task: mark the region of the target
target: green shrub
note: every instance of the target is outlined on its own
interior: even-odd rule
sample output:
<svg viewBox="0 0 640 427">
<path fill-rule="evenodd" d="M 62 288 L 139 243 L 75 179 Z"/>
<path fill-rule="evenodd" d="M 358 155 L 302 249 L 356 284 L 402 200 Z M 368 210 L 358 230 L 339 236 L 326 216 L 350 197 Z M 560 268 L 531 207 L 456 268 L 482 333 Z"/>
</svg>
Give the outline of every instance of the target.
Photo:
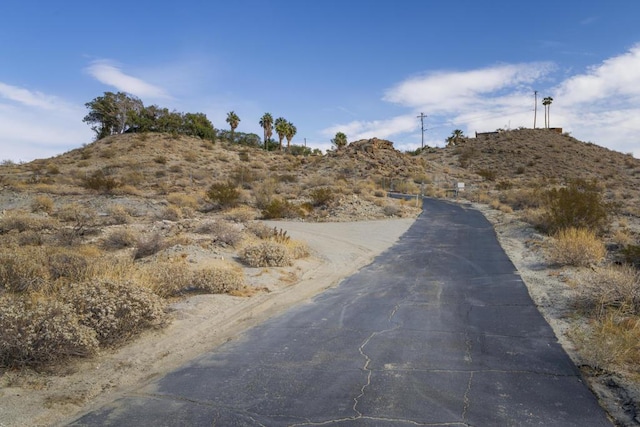
<svg viewBox="0 0 640 427">
<path fill-rule="evenodd" d="M 79 356 L 84 357 L 94 354 L 98 348 L 98 342 L 95 332 L 90 328 L 81 324 L 77 315 L 71 306 L 54 300 L 38 299 L 23 296 L 5 295 L 0 298 L 0 366 L 10 368 L 28 366 L 37 366 L 63 360 L 72 356 Z"/>
<path fill-rule="evenodd" d="M 272 241 L 264 241 L 258 244 L 248 246 L 240 252 L 240 260 L 251 267 L 280 267 L 292 265 L 292 261 L 287 247 L 283 244 Z"/>
<path fill-rule="evenodd" d="M 124 342 L 144 329 L 162 324 L 165 318 L 164 304 L 160 298 L 149 290 L 127 282 L 122 283 L 104 280 L 70 285 L 64 289 L 63 296 L 72 306 L 79 317 L 81 324 L 94 330 L 100 344 L 108 346 Z"/>
<path fill-rule="evenodd" d="M 318 187 L 310 190 L 309 196 L 311 197 L 313 206 L 326 206 L 332 202 L 334 198 L 334 194 L 332 188 L 328 187 Z"/>
<path fill-rule="evenodd" d="M 240 196 L 240 192 L 234 183 L 230 182 L 212 184 L 206 194 L 208 198 L 222 208 L 231 208 L 237 206 Z"/>
<path fill-rule="evenodd" d="M 263 219 L 293 218 L 300 217 L 302 214 L 300 208 L 288 201 L 283 199 L 278 198 L 274 198 L 262 211 Z"/>
<path fill-rule="evenodd" d="M 544 193 L 542 198 L 545 211 L 540 226 L 542 230 L 551 233 L 571 227 L 578 228 L 587 228 L 598 233 L 603 231 L 607 225 L 609 212 L 615 207 L 603 201 L 602 194 L 595 181 L 587 181 L 583 179 L 577 179 L 570 182 L 567 187 L 549 190 Z"/>
</svg>

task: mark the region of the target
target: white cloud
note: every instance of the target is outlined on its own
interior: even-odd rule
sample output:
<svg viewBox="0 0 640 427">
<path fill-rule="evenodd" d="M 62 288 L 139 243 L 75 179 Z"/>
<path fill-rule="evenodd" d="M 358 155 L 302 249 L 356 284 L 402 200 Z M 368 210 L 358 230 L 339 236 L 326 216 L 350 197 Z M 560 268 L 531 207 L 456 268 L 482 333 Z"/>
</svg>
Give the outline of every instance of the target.
<svg viewBox="0 0 640 427">
<path fill-rule="evenodd" d="M 640 98 L 640 44 L 636 44 L 626 53 L 622 55 L 605 60 L 602 64 L 589 68 L 586 73 L 570 77 L 557 87 L 556 91 L 558 99 L 562 99 L 565 104 L 571 105 L 584 103 L 588 104 L 602 100 L 618 103 L 627 100 L 638 102 Z"/>
<path fill-rule="evenodd" d="M 87 125 L 82 122 L 83 110 L 57 97 L 0 82 L 0 160 L 28 161 L 38 158 L 50 157 L 80 146 L 91 140 L 91 131 Z"/>
<path fill-rule="evenodd" d="M 0 82 L 0 97 L 10 101 L 13 101 L 28 106 L 50 109 L 56 109 L 59 103 L 56 97 L 48 96 L 40 92 L 30 90 L 10 85 Z"/>
<path fill-rule="evenodd" d="M 462 108 L 475 106 L 482 101 L 482 95 L 496 95 L 505 90 L 511 90 L 528 86 L 551 72 L 554 67 L 549 63 L 531 63 L 529 64 L 501 65 L 477 70 L 446 72 L 433 72 L 420 76 L 410 78 L 387 90 L 383 100 L 409 107 L 425 109 L 431 113 L 448 113 L 458 111 Z"/>
<path fill-rule="evenodd" d="M 86 71 L 100 82 L 113 87 L 120 91 L 132 94 L 142 98 L 163 99 L 170 98 L 169 94 L 162 88 L 149 83 L 139 78 L 125 74 L 118 66 L 107 60 L 98 60 L 93 62 L 87 67 Z"/>
<path fill-rule="evenodd" d="M 632 152 L 640 158 L 640 58 L 640 43 L 623 54 L 609 58 L 581 73 L 570 76 L 554 86 L 548 85 L 556 65 L 545 62 L 522 64 L 506 64 L 474 70 L 448 72 L 444 71 L 433 72 L 401 81 L 386 91 L 382 100 L 408 108 L 407 113 L 387 120 L 362 120 L 331 126 L 322 133 L 329 136 L 338 131 L 344 131 L 350 140 L 376 136 L 401 142 L 395 145 L 408 149 L 420 146 L 419 120 L 415 117 L 421 111 L 429 115 L 424 124 L 429 130 L 424 137 L 438 145 L 457 128 L 472 136 L 475 131 L 489 131 L 502 128 L 532 127 L 534 104 L 533 89 L 539 90 L 537 127 L 544 127 L 544 110 L 541 102 L 543 97 L 550 96 L 554 98 L 550 112 L 550 125 L 571 132 L 576 138 L 623 152 Z"/>
</svg>

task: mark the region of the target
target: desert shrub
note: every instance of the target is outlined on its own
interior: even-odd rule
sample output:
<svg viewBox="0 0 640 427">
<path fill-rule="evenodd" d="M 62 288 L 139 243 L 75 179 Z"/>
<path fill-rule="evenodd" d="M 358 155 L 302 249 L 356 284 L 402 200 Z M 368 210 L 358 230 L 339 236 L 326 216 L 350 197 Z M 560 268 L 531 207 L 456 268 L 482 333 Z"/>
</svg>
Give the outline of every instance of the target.
<svg viewBox="0 0 640 427">
<path fill-rule="evenodd" d="M 499 191 L 503 191 L 510 190 L 513 186 L 513 184 L 508 180 L 502 180 L 496 184 L 495 189 Z"/>
<path fill-rule="evenodd" d="M 54 202 L 52 198 L 48 196 L 44 195 L 39 195 L 34 198 L 31 203 L 31 208 L 32 212 L 44 212 L 50 215 L 53 211 L 54 206 Z"/>
<path fill-rule="evenodd" d="M 603 201 L 602 194 L 595 181 L 588 181 L 581 179 L 577 179 L 570 182 L 568 186 L 564 188 L 548 190 L 543 195 L 543 203 L 546 210 L 541 226 L 544 231 L 551 233 L 570 227 L 585 228 L 600 232 L 606 227 L 609 213 L 613 206 Z"/>
<path fill-rule="evenodd" d="M 148 236 L 142 236 L 137 239 L 135 246 L 134 259 L 139 259 L 153 255 L 162 250 L 166 247 L 165 241 L 161 234 L 157 233 L 153 233 Z"/>
<path fill-rule="evenodd" d="M 134 187 L 139 185 L 145 181 L 144 175 L 142 172 L 138 171 L 131 171 L 124 175 L 121 179 L 123 184 L 129 185 Z"/>
<path fill-rule="evenodd" d="M 5 295 L 0 298 L 0 366 L 9 367 L 37 366 L 62 360 L 72 356 L 89 356 L 97 351 L 98 343 L 95 332 L 90 328 L 81 324 L 77 315 L 70 305 L 53 300 L 31 298 L 22 296 Z"/>
<path fill-rule="evenodd" d="M 32 231 L 39 231 L 47 229 L 51 229 L 55 227 L 55 223 L 49 218 L 35 216 L 23 211 L 15 210 L 7 212 L 4 216 L 0 217 L 0 235 L 14 230 L 19 232 Z"/>
<path fill-rule="evenodd" d="M 273 229 L 262 222 L 251 222 L 246 225 L 246 230 L 254 235 L 260 239 L 265 240 L 271 237 L 273 233 Z"/>
<path fill-rule="evenodd" d="M 399 206 L 395 205 L 385 205 L 383 209 L 383 213 L 387 216 L 389 217 L 398 216 L 401 214 L 402 210 Z"/>
<path fill-rule="evenodd" d="M 105 175 L 105 173 L 101 170 L 97 170 L 83 180 L 83 185 L 85 188 L 105 193 L 109 193 L 121 184 L 113 178 Z"/>
<path fill-rule="evenodd" d="M 91 228 L 96 224 L 97 218 L 97 213 L 94 209 L 76 202 L 64 205 L 55 214 L 58 219 L 63 222 L 71 223 L 73 228 L 79 233 L 81 233 Z"/>
<path fill-rule="evenodd" d="M 280 182 L 287 183 L 294 183 L 298 181 L 298 179 L 297 175 L 291 174 L 282 174 L 277 176 L 277 180 Z"/>
<path fill-rule="evenodd" d="M 19 246 L 39 246 L 44 245 L 46 241 L 45 237 L 43 233 L 36 231 L 28 230 L 20 233 L 16 236 L 16 240 Z"/>
<path fill-rule="evenodd" d="M 128 211 L 124 206 L 120 205 L 113 205 L 108 208 L 108 213 L 111 219 L 113 224 L 119 224 L 117 225 L 126 224 L 130 221 L 130 215 Z"/>
<path fill-rule="evenodd" d="M 193 272 L 193 274 L 189 291 L 212 293 L 226 293 L 240 289 L 245 285 L 243 272 L 240 269 L 225 265 L 219 265 L 204 268 Z"/>
<path fill-rule="evenodd" d="M 244 188 L 250 187 L 250 183 L 251 184 L 259 179 L 259 174 L 255 171 L 249 167 L 240 165 L 236 167 L 231 173 L 231 178 L 235 184 Z"/>
<path fill-rule="evenodd" d="M 415 194 L 419 193 L 420 189 L 416 183 L 412 181 L 393 181 L 393 190 L 401 193 L 408 194 Z"/>
<path fill-rule="evenodd" d="M 293 259 L 302 259 L 308 257 L 310 254 L 310 250 L 307 244 L 303 242 L 296 240 L 291 240 L 286 243 L 286 246 L 290 254 Z"/>
<path fill-rule="evenodd" d="M 488 181 L 495 181 L 495 180 L 497 176 L 496 172 L 494 170 L 486 169 L 480 169 L 476 171 L 476 173 Z"/>
<path fill-rule="evenodd" d="M 203 222 L 196 230 L 197 233 L 206 234 L 210 235 L 213 243 L 223 246 L 236 246 L 243 238 L 242 232 L 236 225 L 221 221 L 209 221 L 207 222 Z"/>
<path fill-rule="evenodd" d="M 299 207 L 288 201 L 280 198 L 273 198 L 271 202 L 266 205 L 262 211 L 263 219 L 294 218 L 299 217 L 303 214 Z"/>
<path fill-rule="evenodd" d="M 0 252 L 0 286 L 8 291 L 17 293 L 31 291 L 38 291 L 44 288 L 48 284 L 50 279 L 43 249 L 36 247 L 24 247 L 13 250 L 4 250 Z"/>
<path fill-rule="evenodd" d="M 575 290 L 575 305 L 585 313 L 601 317 L 606 310 L 614 309 L 619 313 L 631 314 L 635 315 L 640 314 L 640 272 L 632 266 L 626 265 L 608 265 L 608 266 L 585 271 L 578 275 Z"/>
<path fill-rule="evenodd" d="M 333 201 L 334 197 L 334 193 L 332 188 L 328 187 L 318 187 L 313 189 L 308 193 L 312 201 L 313 206 L 325 206 L 329 204 Z"/>
<path fill-rule="evenodd" d="M 500 195 L 500 200 L 514 209 L 519 210 L 530 208 L 539 208 L 541 205 L 541 195 L 539 191 L 535 189 L 517 189 L 513 190 L 507 191 Z"/>
<path fill-rule="evenodd" d="M 212 184 L 206 194 L 209 199 L 220 207 L 223 208 L 232 208 L 237 206 L 240 196 L 240 192 L 234 183 L 230 182 Z"/>
<path fill-rule="evenodd" d="M 251 267 L 280 267 L 293 265 L 289 252 L 284 244 L 279 243 L 272 241 L 264 241 L 257 244 L 247 246 L 239 254 L 241 261 Z"/>
<path fill-rule="evenodd" d="M 640 342 L 640 320 L 636 317 L 619 316 L 616 312 L 607 314 L 601 321 L 594 321 L 584 328 L 575 327 L 569 331 L 569 335 L 578 349 L 582 363 L 595 369 L 612 372 L 626 372 L 637 375 L 640 364 L 640 352 L 638 348 L 638 342 Z"/>
<path fill-rule="evenodd" d="M 253 194 L 256 202 L 256 206 L 260 209 L 264 209 L 270 204 L 274 197 L 277 188 L 277 184 L 275 180 L 271 179 L 265 179 L 258 184 L 253 187 Z"/>
<path fill-rule="evenodd" d="M 133 232 L 129 229 L 125 228 L 121 228 L 112 231 L 104 238 L 102 240 L 101 245 L 104 249 L 111 250 L 115 250 L 134 247 L 138 242 L 138 236 Z"/>
<path fill-rule="evenodd" d="M 548 257 L 551 262 L 561 265 L 582 266 L 587 266 L 598 263 L 603 260 L 606 254 L 606 248 L 602 241 L 596 236 L 594 232 L 588 229 L 571 227 L 560 231 L 556 233 L 555 238 L 548 249 Z"/>
<path fill-rule="evenodd" d="M 182 210 L 178 207 L 174 205 L 170 205 L 165 207 L 162 211 L 158 213 L 158 218 L 163 220 L 174 221 L 178 221 L 182 218 L 183 214 Z"/>
<path fill-rule="evenodd" d="M 174 296 L 179 294 L 190 286 L 192 277 L 192 271 L 186 263 L 182 262 L 155 262 L 146 264 L 135 271 L 136 283 L 141 284 L 150 289 L 157 295 L 165 298 Z"/>
<path fill-rule="evenodd" d="M 196 209 L 200 206 L 196 197 L 192 195 L 181 193 L 170 193 L 166 198 L 168 202 L 175 205 L 179 207 L 187 207 L 192 209 Z"/>
<path fill-rule="evenodd" d="M 164 304 L 160 298 L 149 290 L 135 285 L 129 282 L 119 282 L 104 280 L 68 285 L 63 291 L 63 296 L 73 308 L 79 317 L 80 323 L 94 330 L 100 344 L 108 346 L 124 342 L 134 335 L 149 327 L 160 325 L 165 319 Z"/>
<path fill-rule="evenodd" d="M 238 223 L 246 223 L 250 221 L 256 219 L 257 215 L 256 211 L 252 208 L 247 206 L 238 206 L 240 207 L 233 208 L 225 212 L 224 217 L 226 219 Z"/>
<path fill-rule="evenodd" d="M 640 268 L 640 245 L 628 245 L 622 249 L 622 254 L 626 262 L 636 267 L 636 268 Z"/>
<path fill-rule="evenodd" d="M 168 160 L 167 160 L 166 156 L 160 155 L 158 155 L 153 159 L 155 163 L 162 164 L 166 164 Z"/>
<path fill-rule="evenodd" d="M 52 280 L 64 279 L 68 281 L 82 281 L 87 279 L 90 275 L 89 267 L 91 259 L 79 252 L 70 250 L 65 248 L 49 248 L 47 252 L 46 264 L 48 268 L 49 276 Z"/>
</svg>

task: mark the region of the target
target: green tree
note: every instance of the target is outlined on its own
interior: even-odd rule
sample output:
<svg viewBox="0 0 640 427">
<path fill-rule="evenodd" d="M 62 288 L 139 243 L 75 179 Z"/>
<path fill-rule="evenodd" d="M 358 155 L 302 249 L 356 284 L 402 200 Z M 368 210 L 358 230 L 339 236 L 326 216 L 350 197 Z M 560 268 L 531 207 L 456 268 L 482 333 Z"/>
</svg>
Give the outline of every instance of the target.
<svg viewBox="0 0 640 427">
<path fill-rule="evenodd" d="M 549 128 L 550 126 L 550 118 L 549 116 L 550 106 L 553 101 L 553 97 L 545 97 L 542 103 L 545 108 L 545 128 Z"/>
<path fill-rule="evenodd" d="M 106 92 L 101 96 L 97 97 L 84 105 L 91 111 L 83 118 L 83 122 L 88 123 L 96 134 L 96 139 L 100 139 L 110 135 L 125 133 L 131 126 L 130 118 L 135 114 L 139 113 L 144 107 L 141 100 L 131 95 L 121 92 L 116 93 L 110 92 Z"/>
<path fill-rule="evenodd" d="M 184 134 L 197 137 L 215 142 L 215 129 L 204 113 L 187 113 L 183 115 L 182 129 Z"/>
<path fill-rule="evenodd" d="M 273 129 L 273 116 L 269 113 L 265 113 L 259 121 L 259 125 L 263 128 L 264 132 L 264 139 L 265 149 L 268 150 L 269 141 L 272 135 Z"/>
<path fill-rule="evenodd" d="M 282 150 L 282 142 L 286 134 L 288 122 L 285 118 L 281 117 L 280 117 L 275 120 L 275 130 L 278 135 L 279 141 L 279 148 L 281 152 Z"/>
<path fill-rule="evenodd" d="M 296 135 L 297 131 L 297 127 L 290 122 L 287 122 L 286 133 L 285 131 L 285 136 L 287 140 L 287 152 L 289 152 L 292 138 Z"/>
<path fill-rule="evenodd" d="M 335 136 L 331 141 L 332 144 L 335 145 L 338 150 L 339 150 L 347 145 L 347 135 L 342 132 L 337 132 Z"/>
<path fill-rule="evenodd" d="M 230 111 L 227 115 L 226 122 L 230 125 L 231 133 L 231 142 L 234 143 L 234 138 L 235 130 L 238 126 L 241 120 L 238 116 L 234 111 Z"/>
</svg>

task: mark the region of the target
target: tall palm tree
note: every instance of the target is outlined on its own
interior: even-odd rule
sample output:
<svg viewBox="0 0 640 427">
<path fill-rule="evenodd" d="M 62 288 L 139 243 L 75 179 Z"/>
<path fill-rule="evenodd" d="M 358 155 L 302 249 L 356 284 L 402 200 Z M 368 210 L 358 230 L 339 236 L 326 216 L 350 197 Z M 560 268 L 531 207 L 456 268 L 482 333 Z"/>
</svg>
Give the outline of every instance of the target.
<svg viewBox="0 0 640 427">
<path fill-rule="evenodd" d="M 227 115 L 226 122 L 230 125 L 231 131 L 231 141 L 233 144 L 234 140 L 234 132 L 238 125 L 241 120 L 240 119 L 234 111 L 230 111 Z"/>
<path fill-rule="evenodd" d="M 297 132 L 297 128 L 291 122 L 287 122 L 287 124 L 285 136 L 287 140 L 287 151 L 289 151 L 290 147 L 290 142 Z"/>
<path fill-rule="evenodd" d="M 288 121 L 284 118 L 280 117 L 275 120 L 275 128 L 277 135 L 278 133 L 279 141 L 279 148 L 281 152 L 282 150 L 282 142 L 285 136 L 287 128 Z"/>
<path fill-rule="evenodd" d="M 542 103 L 545 107 L 545 127 L 548 129 L 550 126 L 550 115 L 549 117 L 550 106 L 553 101 L 553 97 L 545 97 Z"/>
<path fill-rule="evenodd" d="M 265 150 L 269 151 L 268 150 L 268 144 L 270 139 L 272 135 L 273 127 L 273 116 L 269 113 L 265 113 L 259 121 L 259 125 L 263 128 L 264 132 L 264 136 Z"/>
</svg>

